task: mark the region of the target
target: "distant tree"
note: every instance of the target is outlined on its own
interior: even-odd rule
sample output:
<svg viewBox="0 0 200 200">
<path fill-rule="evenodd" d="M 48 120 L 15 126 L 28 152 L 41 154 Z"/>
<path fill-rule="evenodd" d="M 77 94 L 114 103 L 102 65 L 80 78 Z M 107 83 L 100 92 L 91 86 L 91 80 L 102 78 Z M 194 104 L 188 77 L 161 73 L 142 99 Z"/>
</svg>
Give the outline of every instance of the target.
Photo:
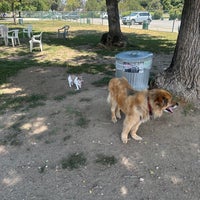
<svg viewBox="0 0 200 200">
<path fill-rule="evenodd" d="M 172 0 L 160 0 L 161 4 L 162 4 L 163 8 L 164 11 L 168 11 L 172 8 L 171 1 Z"/>
<path fill-rule="evenodd" d="M 146 10 L 153 11 L 162 10 L 163 8 L 162 3 L 161 5 L 160 0 L 151 0 L 153 1 L 149 1 L 146 8 L 148 9 Z"/>
<path fill-rule="evenodd" d="M 88 11 L 106 11 L 106 4 L 105 0 L 88 0 L 86 1 L 85 10 Z"/>
<path fill-rule="evenodd" d="M 70 11 L 74 11 L 79 8 L 81 8 L 82 2 L 81 0 L 67 0 L 66 9 Z"/>
<path fill-rule="evenodd" d="M 36 9 L 36 11 L 42 11 L 49 10 L 50 9 L 50 5 L 48 5 L 47 0 L 33 0 L 31 1 L 32 7 L 33 5 Z"/>
<path fill-rule="evenodd" d="M 9 10 L 10 6 L 9 3 L 7 1 L 4 1 L 0 2 L 0 12 L 4 13 L 9 11 L 10 9 Z"/>
<path fill-rule="evenodd" d="M 146 4 L 141 4 L 139 0 L 138 1 L 134 0 L 135 1 L 131 0 L 121 0 L 117 1 L 119 2 L 119 9 L 123 15 L 123 13 L 125 13 L 129 12 L 130 13 L 131 11 L 144 10 L 143 6 L 145 5 L 146 7 Z"/>
<path fill-rule="evenodd" d="M 10 12 L 10 10 L 13 14 L 14 21 L 16 24 L 16 19 L 17 11 L 19 14 L 19 18 L 20 16 L 20 11 L 26 10 L 37 11 L 49 10 L 50 8 L 50 6 L 53 0 L 0 0 L 0 10 L 4 12 Z"/>
<path fill-rule="evenodd" d="M 177 10 L 181 11 L 180 10 L 182 11 L 184 0 L 160 0 L 161 5 L 162 4 L 164 12 L 165 11 L 171 11 L 172 13 L 172 10 Z"/>
<path fill-rule="evenodd" d="M 178 36 L 176 45 L 171 64 L 168 69 L 167 69 L 161 74 L 157 77 L 155 82 L 158 87 L 162 87 L 166 88 L 183 97 L 188 100 L 196 102 L 200 107 L 200 13 L 199 15 L 200 7 L 200 0 L 185 0 L 182 14 L 180 30 Z"/>
<path fill-rule="evenodd" d="M 141 6 L 145 9 L 146 9 L 149 3 L 149 1 L 147 0 L 140 0 L 140 2 L 139 2 Z"/>
<path fill-rule="evenodd" d="M 54 10 L 58 10 L 59 5 L 58 4 L 57 2 L 53 2 L 51 5 L 51 10 L 53 11 Z"/>
</svg>

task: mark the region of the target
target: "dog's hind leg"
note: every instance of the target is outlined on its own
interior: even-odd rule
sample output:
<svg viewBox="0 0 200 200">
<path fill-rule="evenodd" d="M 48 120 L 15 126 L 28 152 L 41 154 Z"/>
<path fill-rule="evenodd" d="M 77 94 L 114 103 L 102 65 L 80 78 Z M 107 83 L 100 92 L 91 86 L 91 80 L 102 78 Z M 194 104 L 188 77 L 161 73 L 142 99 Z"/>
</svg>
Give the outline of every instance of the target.
<svg viewBox="0 0 200 200">
<path fill-rule="evenodd" d="M 113 123 L 116 123 L 117 122 L 116 113 L 117 103 L 114 101 L 112 101 L 111 104 L 111 116 Z"/>
<path fill-rule="evenodd" d="M 107 99 L 107 102 L 110 104 L 111 108 L 111 121 L 112 119 L 113 123 L 116 123 L 117 122 L 116 113 L 116 109 L 118 109 L 117 106 L 118 108 L 117 103 L 112 97 L 111 93 L 109 92 Z"/>
<path fill-rule="evenodd" d="M 117 106 L 116 111 L 116 117 L 120 119 L 121 119 L 120 109 L 119 106 Z"/>
</svg>

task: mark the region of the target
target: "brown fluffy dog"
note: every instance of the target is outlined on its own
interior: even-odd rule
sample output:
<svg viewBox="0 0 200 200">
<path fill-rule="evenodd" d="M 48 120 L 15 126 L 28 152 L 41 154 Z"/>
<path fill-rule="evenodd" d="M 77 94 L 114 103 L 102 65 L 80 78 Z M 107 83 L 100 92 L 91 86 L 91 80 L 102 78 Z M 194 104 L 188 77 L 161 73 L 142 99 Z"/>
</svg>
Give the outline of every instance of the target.
<svg viewBox="0 0 200 200">
<path fill-rule="evenodd" d="M 113 123 L 115 123 L 117 122 L 117 118 L 121 118 L 120 110 L 125 113 L 125 109 L 124 103 L 130 92 L 133 92 L 134 94 L 134 91 L 132 87 L 128 82 L 128 80 L 124 77 L 120 78 L 114 78 L 110 80 L 108 87 L 109 93 L 107 98 L 107 102 L 111 104 L 111 116 Z"/>
<path fill-rule="evenodd" d="M 148 121 L 151 118 L 155 118 L 160 117 L 163 113 L 165 111 L 172 113 L 173 111 L 172 109 L 178 105 L 178 104 L 172 101 L 172 95 L 168 91 L 161 89 L 156 89 L 141 91 L 134 91 L 128 82 L 126 78 L 114 78 L 110 80 L 108 87 L 109 92 L 107 100 L 111 106 L 111 114 L 113 123 L 117 122 L 117 118 L 121 118 L 120 110 L 125 114 L 125 118 L 123 124 L 123 130 L 121 134 L 121 138 L 123 143 L 127 143 L 128 138 L 129 131 L 133 139 L 138 140 L 142 140 L 142 138 L 137 135 L 137 131 L 141 123 Z M 133 94 L 129 95 L 129 90 L 133 92 Z"/>
</svg>

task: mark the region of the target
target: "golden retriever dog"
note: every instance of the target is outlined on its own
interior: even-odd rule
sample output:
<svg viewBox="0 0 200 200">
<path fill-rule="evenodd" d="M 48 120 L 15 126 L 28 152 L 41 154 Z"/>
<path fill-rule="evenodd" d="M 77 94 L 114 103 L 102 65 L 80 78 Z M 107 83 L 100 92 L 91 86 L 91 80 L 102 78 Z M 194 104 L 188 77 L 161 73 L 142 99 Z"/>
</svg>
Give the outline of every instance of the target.
<svg viewBox="0 0 200 200">
<path fill-rule="evenodd" d="M 141 123 L 148 121 L 148 120 L 158 118 L 156 117 L 161 117 L 164 111 L 172 113 L 174 109 L 178 104 L 172 100 L 172 96 L 167 90 L 161 89 L 156 89 L 140 91 L 135 91 L 128 82 L 126 78 L 122 77 L 123 78 L 114 78 L 110 80 L 108 87 L 109 92 L 108 96 L 107 101 L 111 106 L 111 116 L 113 123 L 117 122 L 117 118 L 121 118 L 120 110 L 125 114 L 125 118 L 123 124 L 123 129 L 121 135 L 121 139 L 123 143 L 128 143 L 128 138 L 129 132 L 133 139 L 138 140 L 142 140 L 142 138 L 137 135 L 137 131 Z M 128 94 L 130 90 L 133 94 Z"/>
<path fill-rule="evenodd" d="M 125 110 L 124 103 L 129 94 L 135 92 L 132 87 L 128 82 L 128 80 L 124 77 L 120 78 L 115 78 L 111 79 L 108 86 L 109 92 L 107 99 L 107 102 L 111 104 L 111 116 L 113 123 L 115 123 L 117 122 L 117 118 L 121 118 L 120 110 L 125 113 Z"/>
</svg>

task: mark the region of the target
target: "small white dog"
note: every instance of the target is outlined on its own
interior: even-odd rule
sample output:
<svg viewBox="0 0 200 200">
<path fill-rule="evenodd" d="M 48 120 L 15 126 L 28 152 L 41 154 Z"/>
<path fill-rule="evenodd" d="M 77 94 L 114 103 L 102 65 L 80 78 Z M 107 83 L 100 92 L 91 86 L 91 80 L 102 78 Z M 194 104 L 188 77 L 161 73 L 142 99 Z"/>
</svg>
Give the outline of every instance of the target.
<svg viewBox="0 0 200 200">
<path fill-rule="evenodd" d="M 74 83 L 76 87 L 76 91 L 77 90 L 81 89 L 83 80 L 82 77 L 82 76 L 69 75 L 68 78 L 68 83 L 70 88 Z"/>
</svg>

